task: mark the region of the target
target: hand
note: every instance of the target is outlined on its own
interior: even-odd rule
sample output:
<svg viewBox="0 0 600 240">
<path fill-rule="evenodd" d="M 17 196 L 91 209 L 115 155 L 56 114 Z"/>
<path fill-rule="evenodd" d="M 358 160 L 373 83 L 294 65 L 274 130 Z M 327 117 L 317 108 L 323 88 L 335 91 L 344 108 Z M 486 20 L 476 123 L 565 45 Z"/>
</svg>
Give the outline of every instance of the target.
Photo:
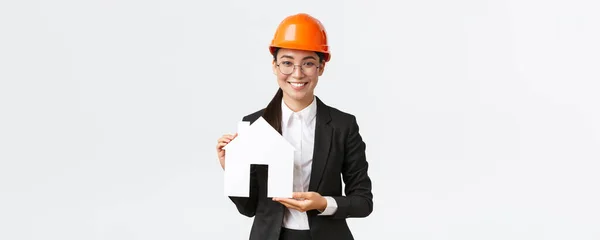
<svg viewBox="0 0 600 240">
<path fill-rule="evenodd" d="M 225 150 L 222 148 L 224 147 L 230 142 L 238 136 L 238 134 L 236 133 L 232 135 L 230 134 L 226 134 L 222 136 L 222 137 L 218 139 L 218 142 L 216 147 L 218 158 L 220 162 L 221 167 L 224 169 L 225 167 Z"/>
<path fill-rule="evenodd" d="M 327 200 L 318 193 L 316 192 L 294 192 L 292 198 L 273 198 L 273 200 L 281 203 L 287 207 L 293 209 L 303 212 L 311 210 L 316 209 L 321 212 L 323 212 L 327 206 Z"/>
</svg>

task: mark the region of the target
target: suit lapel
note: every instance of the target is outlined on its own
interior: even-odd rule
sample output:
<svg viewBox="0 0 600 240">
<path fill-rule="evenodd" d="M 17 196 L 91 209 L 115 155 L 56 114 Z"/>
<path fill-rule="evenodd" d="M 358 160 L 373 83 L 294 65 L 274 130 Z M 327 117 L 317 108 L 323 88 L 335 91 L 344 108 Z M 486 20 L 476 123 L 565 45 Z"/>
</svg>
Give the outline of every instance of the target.
<svg viewBox="0 0 600 240">
<path fill-rule="evenodd" d="M 326 105 L 317 97 L 317 108 L 315 132 L 314 148 L 311 173 L 309 187 L 308 191 L 317 191 L 320 182 L 327 162 L 332 138 L 333 128 L 327 124 L 331 121 L 331 118 L 328 106 Z"/>
</svg>

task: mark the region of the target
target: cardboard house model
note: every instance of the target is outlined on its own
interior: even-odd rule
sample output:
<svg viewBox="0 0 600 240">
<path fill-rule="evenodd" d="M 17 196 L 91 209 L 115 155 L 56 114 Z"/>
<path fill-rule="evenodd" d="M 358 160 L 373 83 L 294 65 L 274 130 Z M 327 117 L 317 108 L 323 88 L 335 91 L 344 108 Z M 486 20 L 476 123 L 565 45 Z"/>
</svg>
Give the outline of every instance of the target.
<svg viewBox="0 0 600 240">
<path fill-rule="evenodd" d="M 250 164 L 261 164 L 268 165 L 268 176 L 267 197 L 279 197 L 292 198 L 293 189 L 294 156 L 295 148 L 263 118 L 260 117 L 250 125 L 250 122 L 240 122 L 238 125 L 238 136 L 224 147 L 225 151 L 225 163 L 224 184 L 226 196 L 248 197 L 250 189 Z"/>
</svg>

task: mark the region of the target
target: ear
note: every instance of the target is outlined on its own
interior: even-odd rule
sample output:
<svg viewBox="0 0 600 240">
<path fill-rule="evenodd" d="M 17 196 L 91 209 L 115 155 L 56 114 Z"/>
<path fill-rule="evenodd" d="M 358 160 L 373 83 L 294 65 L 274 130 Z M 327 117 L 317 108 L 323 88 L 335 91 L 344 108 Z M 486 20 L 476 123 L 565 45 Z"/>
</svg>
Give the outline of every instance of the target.
<svg viewBox="0 0 600 240">
<path fill-rule="evenodd" d="M 277 67 L 276 62 L 274 59 L 272 62 L 272 71 L 274 75 L 277 75 Z"/>
<path fill-rule="evenodd" d="M 323 73 L 324 72 L 326 63 L 324 61 L 321 63 L 321 67 L 319 69 L 319 75 L 320 77 Z"/>
</svg>

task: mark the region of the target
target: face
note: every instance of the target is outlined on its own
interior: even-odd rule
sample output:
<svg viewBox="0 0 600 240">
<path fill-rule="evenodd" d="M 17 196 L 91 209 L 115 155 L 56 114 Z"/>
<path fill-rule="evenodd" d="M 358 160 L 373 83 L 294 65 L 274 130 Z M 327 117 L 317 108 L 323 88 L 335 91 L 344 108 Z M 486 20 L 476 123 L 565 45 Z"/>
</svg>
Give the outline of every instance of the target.
<svg viewBox="0 0 600 240">
<path fill-rule="evenodd" d="M 320 64 L 318 55 L 314 52 L 308 51 L 289 49 L 280 49 L 277 54 L 277 58 L 273 63 L 273 72 L 277 77 L 278 86 L 283 90 L 284 97 L 290 100 L 299 102 L 312 101 L 314 94 L 314 90 L 318 82 L 318 79 L 322 74 L 324 70 L 324 64 Z"/>
</svg>

